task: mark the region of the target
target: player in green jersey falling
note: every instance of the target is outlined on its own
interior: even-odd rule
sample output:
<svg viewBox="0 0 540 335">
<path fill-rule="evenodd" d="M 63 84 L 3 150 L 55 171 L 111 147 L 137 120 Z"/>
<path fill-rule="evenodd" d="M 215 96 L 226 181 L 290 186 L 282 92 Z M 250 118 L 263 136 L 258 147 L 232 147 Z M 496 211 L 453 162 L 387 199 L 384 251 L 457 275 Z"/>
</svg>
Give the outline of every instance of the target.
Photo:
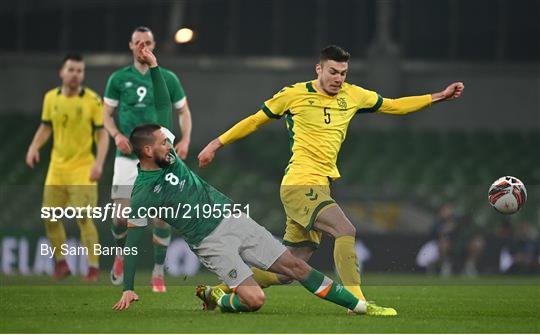
<svg viewBox="0 0 540 335">
<path fill-rule="evenodd" d="M 221 210 L 214 213 L 207 219 L 192 212 L 188 220 L 182 213 L 163 219 L 168 223 L 179 230 L 205 267 L 216 274 L 234 291 L 226 295 L 220 288 L 213 290 L 211 301 L 226 312 L 242 312 L 255 311 L 261 308 L 264 302 L 264 294 L 253 278 L 252 266 L 288 276 L 296 280 L 309 291 L 321 298 L 330 301 L 359 313 L 365 313 L 369 305 L 355 297 L 342 286 L 311 267 L 304 261 L 294 256 L 265 229 L 243 213 L 228 216 Z M 191 207 L 208 205 L 212 208 L 224 208 L 233 204 L 230 199 L 209 185 L 187 168 L 172 149 L 173 135 L 166 129 L 154 123 L 135 128 L 130 137 L 131 144 L 140 161 L 139 172 L 132 193 L 132 216 L 129 220 L 127 238 L 125 246 L 131 250 L 137 247 L 149 219 L 142 214 L 145 209 L 175 207 L 180 203 Z M 166 85 L 153 53 L 142 45 L 138 49 L 140 58 L 149 65 L 155 92 L 155 103 L 158 114 L 171 108 Z M 123 311 L 140 298 L 134 291 L 135 264 L 136 254 L 125 255 L 124 291 L 121 298 L 112 308 Z"/>
</svg>

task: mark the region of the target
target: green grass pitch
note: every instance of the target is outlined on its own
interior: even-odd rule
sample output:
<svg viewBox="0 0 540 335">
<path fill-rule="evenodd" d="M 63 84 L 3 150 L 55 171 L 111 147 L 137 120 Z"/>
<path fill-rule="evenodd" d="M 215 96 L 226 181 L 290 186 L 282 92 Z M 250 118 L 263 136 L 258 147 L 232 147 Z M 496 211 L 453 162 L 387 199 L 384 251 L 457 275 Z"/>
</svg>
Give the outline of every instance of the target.
<svg viewBox="0 0 540 335">
<path fill-rule="evenodd" d="M 100 283 L 89 285 L 81 284 L 79 278 L 72 278 L 60 283 L 51 283 L 49 278 L 1 277 L 0 298 L 0 332 L 81 332 L 164 333 L 168 332 L 213 333 L 378 333 L 440 332 L 447 333 L 501 333 L 540 333 L 540 285 L 538 277 L 486 277 L 474 280 L 457 278 L 443 280 L 438 278 L 410 275 L 366 274 L 364 290 L 368 297 L 383 305 L 395 307 L 400 315 L 396 317 L 385 317 L 348 316 L 343 309 L 313 296 L 298 285 L 268 288 L 265 292 L 267 297 L 264 307 L 256 313 L 228 314 L 201 311 L 199 302 L 194 296 L 194 284 L 206 281 L 216 282 L 214 278 L 204 275 L 186 280 L 168 278 L 168 292 L 164 294 L 152 293 L 150 287 L 143 282 L 150 278 L 149 273 L 139 273 L 137 291 L 141 299 L 125 312 L 115 312 L 111 308 L 121 294 L 121 289 L 108 284 L 106 276 L 102 276 Z"/>
</svg>

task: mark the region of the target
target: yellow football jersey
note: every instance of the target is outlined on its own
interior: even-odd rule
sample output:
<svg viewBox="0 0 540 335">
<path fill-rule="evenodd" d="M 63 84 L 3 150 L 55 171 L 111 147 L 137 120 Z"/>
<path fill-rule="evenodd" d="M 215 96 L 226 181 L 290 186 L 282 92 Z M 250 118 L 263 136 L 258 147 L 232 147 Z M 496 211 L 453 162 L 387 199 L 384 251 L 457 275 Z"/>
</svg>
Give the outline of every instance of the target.
<svg viewBox="0 0 540 335">
<path fill-rule="evenodd" d="M 330 96 L 318 91 L 315 80 L 307 82 L 299 83 L 284 88 L 263 104 L 262 109 L 268 117 L 275 118 L 285 117 L 290 139 L 290 147 L 292 156 L 286 169 L 286 177 L 283 184 L 301 184 L 304 177 L 296 178 L 292 176 L 301 176 L 316 175 L 336 179 L 340 177 L 336 162 L 340 148 L 346 136 L 349 123 L 356 114 L 373 112 L 377 111 L 383 102 L 383 98 L 375 92 L 367 90 L 352 84 L 344 83 L 338 94 L 334 96 Z"/>
<path fill-rule="evenodd" d="M 78 95 L 69 97 L 61 93 L 61 88 L 56 88 L 47 92 L 44 98 L 42 117 L 42 122 L 52 126 L 53 132 L 53 146 L 51 157 L 50 167 L 55 169 L 68 170 L 84 165 L 91 165 L 94 161 L 94 156 L 92 151 L 92 147 L 94 140 L 94 129 L 103 127 L 102 110 L 102 106 L 101 99 L 98 94 L 87 88 L 83 88 Z"/>
</svg>

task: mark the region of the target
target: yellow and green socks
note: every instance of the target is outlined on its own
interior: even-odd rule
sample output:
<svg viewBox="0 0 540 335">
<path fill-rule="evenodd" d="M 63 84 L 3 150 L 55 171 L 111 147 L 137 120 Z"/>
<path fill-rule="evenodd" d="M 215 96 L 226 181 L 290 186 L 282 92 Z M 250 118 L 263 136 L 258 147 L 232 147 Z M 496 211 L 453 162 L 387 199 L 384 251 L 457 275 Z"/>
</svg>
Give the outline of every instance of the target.
<svg viewBox="0 0 540 335">
<path fill-rule="evenodd" d="M 366 300 L 360 287 L 361 282 L 358 263 L 355 248 L 355 236 L 340 236 L 335 239 L 334 252 L 334 261 L 341 281 L 347 290 L 351 292 L 355 297 L 361 300 Z"/>
</svg>

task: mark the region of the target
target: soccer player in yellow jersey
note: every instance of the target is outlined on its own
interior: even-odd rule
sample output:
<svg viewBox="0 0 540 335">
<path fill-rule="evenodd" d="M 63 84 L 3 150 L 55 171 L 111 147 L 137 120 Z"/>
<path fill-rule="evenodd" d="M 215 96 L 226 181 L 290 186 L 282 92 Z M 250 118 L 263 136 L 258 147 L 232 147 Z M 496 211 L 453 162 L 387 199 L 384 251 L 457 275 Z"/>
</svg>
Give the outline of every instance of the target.
<svg viewBox="0 0 540 335">
<path fill-rule="evenodd" d="M 357 298 L 365 300 L 360 284 L 360 277 L 355 249 L 356 229 L 331 196 L 329 184 L 340 177 L 336 164 L 337 157 L 351 120 L 355 115 L 376 112 L 391 114 L 406 114 L 417 111 L 434 103 L 459 98 L 465 86 L 459 82 L 453 83 L 438 93 L 392 99 L 384 98 L 375 92 L 345 82 L 348 68 L 349 53 L 337 46 L 328 46 L 321 51 L 320 60 L 316 67 L 317 79 L 285 87 L 264 103 L 257 113 L 244 119 L 206 146 L 198 156 L 200 166 L 204 167 L 212 161 L 216 152 L 223 146 L 245 137 L 269 122 L 284 117 L 289 133 L 292 156 L 285 171 L 280 190 L 280 195 L 287 218 L 283 243 L 288 246 L 293 254 L 305 260 L 309 259 L 320 243 L 322 232 L 335 237 L 334 259 L 341 281 Z M 289 279 L 254 269 L 254 279 L 263 287 L 286 283 Z M 397 315 L 396 310 L 368 303 L 367 315 Z M 210 294 L 212 288 L 206 288 Z"/>
<path fill-rule="evenodd" d="M 78 207 L 95 206 L 97 202 L 97 186 L 96 182 L 100 179 L 108 148 L 109 140 L 102 121 L 102 105 L 100 96 L 83 85 L 85 65 L 81 55 L 71 54 L 65 57 L 60 72 L 62 86 L 48 91 L 44 99 L 41 123 L 26 154 L 26 163 L 33 168 L 40 160 L 39 150 L 53 134 L 53 147 L 43 195 L 43 206 L 52 207 Z M 84 280 L 97 282 L 99 274 L 99 257 L 94 254 L 94 244 L 99 243 L 98 234 L 92 218 L 76 219 L 81 235 L 81 243 L 87 248 L 89 270 Z M 66 241 L 66 233 L 61 221 L 45 220 L 46 235 L 55 249 L 54 255 L 56 263 L 53 277 L 58 280 L 71 275 L 66 261 L 61 253 L 61 245 Z M 97 148 L 97 157 L 91 152 L 95 140 Z"/>
</svg>

